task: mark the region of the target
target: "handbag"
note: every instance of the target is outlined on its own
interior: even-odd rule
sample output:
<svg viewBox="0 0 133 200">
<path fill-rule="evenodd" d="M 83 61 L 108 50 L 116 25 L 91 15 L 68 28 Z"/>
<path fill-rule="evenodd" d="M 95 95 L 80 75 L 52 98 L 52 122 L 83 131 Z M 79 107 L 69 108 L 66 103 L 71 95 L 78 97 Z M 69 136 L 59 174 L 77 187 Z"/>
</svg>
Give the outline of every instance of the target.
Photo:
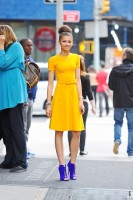
<svg viewBox="0 0 133 200">
<path fill-rule="evenodd" d="M 37 85 L 38 81 L 39 81 L 40 69 L 38 65 L 36 63 L 27 61 L 25 63 L 25 71 L 23 71 L 23 74 L 25 78 L 27 83 L 27 87 L 30 89 Z"/>
</svg>

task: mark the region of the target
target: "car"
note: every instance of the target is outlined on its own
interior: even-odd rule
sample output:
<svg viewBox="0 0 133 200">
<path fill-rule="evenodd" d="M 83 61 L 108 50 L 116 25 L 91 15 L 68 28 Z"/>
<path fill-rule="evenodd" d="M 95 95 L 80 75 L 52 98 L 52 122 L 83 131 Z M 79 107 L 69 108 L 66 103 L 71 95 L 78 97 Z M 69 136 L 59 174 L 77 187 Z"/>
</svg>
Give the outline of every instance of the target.
<svg viewBox="0 0 133 200">
<path fill-rule="evenodd" d="M 33 115 L 42 115 L 46 116 L 45 108 L 45 104 L 47 100 L 47 92 L 48 76 L 48 63 L 37 62 L 35 63 L 39 66 L 40 70 L 40 76 L 39 81 L 37 85 L 38 89 L 36 94 L 36 98 L 34 103 L 33 106 Z"/>
</svg>

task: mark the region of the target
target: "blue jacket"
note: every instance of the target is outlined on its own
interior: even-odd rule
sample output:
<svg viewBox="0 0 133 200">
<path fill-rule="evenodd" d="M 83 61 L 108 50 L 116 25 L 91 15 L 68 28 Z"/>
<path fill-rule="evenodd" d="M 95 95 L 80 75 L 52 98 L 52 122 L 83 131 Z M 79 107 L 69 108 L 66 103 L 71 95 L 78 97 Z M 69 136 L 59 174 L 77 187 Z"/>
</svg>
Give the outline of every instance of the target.
<svg viewBox="0 0 133 200">
<path fill-rule="evenodd" d="M 8 108 L 12 108 L 21 103 L 27 102 L 27 87 L 25 79 L 22 73 L 22 72 L 25 68 L 24 59 L 24 52 L 22 47 L 18 42 L 14 42 L 6 51 L 4 50 L 0 50 L 0 110 L 2 110 Z"/>
</svg>

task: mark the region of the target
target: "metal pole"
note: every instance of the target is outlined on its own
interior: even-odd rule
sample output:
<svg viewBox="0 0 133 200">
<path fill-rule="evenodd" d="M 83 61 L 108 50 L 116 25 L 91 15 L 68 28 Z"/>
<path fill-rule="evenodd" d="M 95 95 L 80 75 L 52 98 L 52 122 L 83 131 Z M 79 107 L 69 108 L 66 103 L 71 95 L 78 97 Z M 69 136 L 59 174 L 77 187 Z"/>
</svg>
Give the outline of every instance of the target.
<svg viewBox="0 0 133 200">
<path fill-rule="evenodd" d="M 124 39 L 123 46 L 126 47 L 127 47 L 127 27 L 124 27 Z"/>
<path fill-rule="evenodd" d="M 57 0 L 56 3 L 56 53 L 59 53 L 60 51 L 60 47 L 58 41 L 59 40 L 58 35 L 58 30 L 63 24 L 63 0 Z"/>
<path fill-rule="evenodd" d="M 100 0 L 94 0 L 94 24 L 95 24 L 94 28 L 95 26 L 94 30 L 95 28 L 94 33 L 94 66 L 98 72 L 99 68 L 100 70 L 100 51 L 99 36 L 99 21 L 98 6 L 98 1 Z"/>
</svg>

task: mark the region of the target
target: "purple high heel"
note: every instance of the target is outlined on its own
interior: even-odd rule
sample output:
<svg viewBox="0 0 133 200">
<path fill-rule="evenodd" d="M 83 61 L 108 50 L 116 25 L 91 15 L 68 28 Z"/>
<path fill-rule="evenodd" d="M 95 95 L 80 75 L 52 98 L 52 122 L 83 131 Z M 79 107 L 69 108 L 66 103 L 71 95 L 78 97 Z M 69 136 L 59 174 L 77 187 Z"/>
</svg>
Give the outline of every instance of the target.
<svg viewBox="0 0 133 200">
<path fill-rule="evenodd" d="M 75 164 L 74 164 L 69 161 L 68 165 L 68 169 L 69 175 L 71 180 L 76 180 L 77 179 L 75 171 L 76 166 L 75 168 Z"/>
<path fill-rule="evenodd" d="M 59 168 L 60 180 L 63 181 L 68 181 L 68 176 L 66 170 L 66 165 L 59 165 L 59 166 L 58 170 Z"/>
</svg>

